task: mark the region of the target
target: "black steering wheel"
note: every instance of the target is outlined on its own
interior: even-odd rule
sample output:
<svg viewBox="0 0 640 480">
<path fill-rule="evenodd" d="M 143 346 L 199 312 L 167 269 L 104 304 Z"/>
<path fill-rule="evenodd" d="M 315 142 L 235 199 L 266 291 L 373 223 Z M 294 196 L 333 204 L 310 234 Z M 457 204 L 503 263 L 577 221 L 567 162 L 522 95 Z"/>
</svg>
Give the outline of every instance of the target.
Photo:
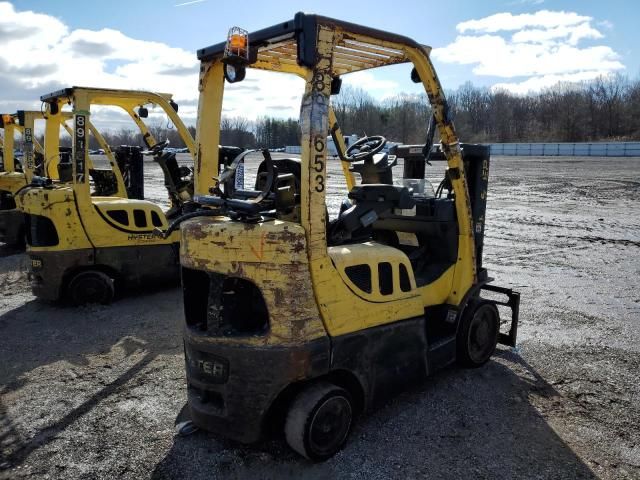
<svg viewBox="0 0 640 480">
<path fill-rule="evenodd" d="M 157 155 L 161 153 L 165 147 L 166 148 L 170 143 L 171 142 L 167 139 L 165 140 L 157 143 L 151 147 L 149 148 L 149 152 L 153 154 L 153 155 Z"/>
<path fill-rule="evenodd" d="M 248 155 L 255 152 L 260 151 L 263 155 L 265 161 L 267 177 L 263 187 L 256 197 L 245 201 L 250 207 L 254 206 L 262 202 L 269 194 L 273 185 L 275 174 L 273 162 L 272 158 L 268 149 L 259 150 L 255 149 L 253 150 L 246 150 L 237 155 L 231 163 L 220 175 L 217 179 L 218 185 L 216 189 L 218 194 L 224 199 L 228 199 L 232 198 L 235 191 L 235 173 L 240 162 Z M 233 206 L 242 211 L 244 205 L 243 201 L 235 201 Z M 220 184 L 225 186 L 225 190 L 223 193 L 219 188 Z"/>
<path fill-rule="evenodd" d="M 348 147 L 345 153 L 345 161 L 352 162 L 362 160 L 379 152 L 383 149 L 387 142 L 386 138 L 382 136 L 367 136 L 360 139 Z"/>
</svg>

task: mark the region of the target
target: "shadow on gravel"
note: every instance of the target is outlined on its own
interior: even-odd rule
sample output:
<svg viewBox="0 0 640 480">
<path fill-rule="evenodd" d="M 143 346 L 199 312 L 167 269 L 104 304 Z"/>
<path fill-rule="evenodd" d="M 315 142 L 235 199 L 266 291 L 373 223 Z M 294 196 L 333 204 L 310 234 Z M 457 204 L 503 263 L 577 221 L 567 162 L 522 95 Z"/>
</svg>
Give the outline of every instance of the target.
<svg viewBox="0 0 640 480">
<path fill-rule="evenodd" d="M 391 403 L 358 421 L 344 450 L 325 463 L 313 464 L 291 452 L 281 438 L 251 446 L 247 446 L 223 440 L 210 433 L 198 432 L 188 437 L 175 437 L 173 446 L 162 461 L 156 465 L 152 479 L 188 478 L 193 479 L 218 477 L 228 479 L 252 479 L 300 478 L 311 479 L 340 478 L 384 479 L 391 478 L 479 478 L 596 479 L 595 475 L 554 431 L 528 400 L 530 396 L 552 397 L 560 395 L 517 354 L 502 349 L 486 367 L 476 370 L 448 369 L 395 398 Z"/>
<path fill-rule="evenodd" d="M 3 419 L 0 423 L 0 444 L 3 448 L 0 452 L 0 471 L 20 465 L 33 451 L 46 445 L 73 423 L 96 407 L 101 401 L 111 396 L 143 370 L 158 354 L 148 352 L 124 373 L 76 407 L 71 410 L 62 418 L 50 425 L 36 432 L 31 438 L 18 441 L 19 437 L 6 413 L 6 409 L 0 400 L 0 413 Z M 8 450 L 12 453 L 5 454 Z"/>
<path fill-rule="evenodd" d="M 181 343 L 176 321 L 183 309 L 179 289 L 167 289 L 152 294 L 123 299 L 109 306 L 90 306 L 71 308 L 37 300 L 30 301 L 0 316 L 0 436 L 0 470 L 20 465 L 33 451 L 45 446 L 76 421 L 91 411 L 103 400 L 114 395 L 160 354 L 176 354 L 180 352 Z M 37 398 L 29 398 L 24 405 L 8 405 L 6 399 L 23 387 L 29 391 L 32 382 L 46 386 L 50 382 L 61 390 L 54 393 L 45 390 L 40 392 L 44 402 L 50 400 L 49 395 L 79 394 L 83 400 L 78 406 L 45 413 L 54 420 L 27 436 L 19 434 L 15 422 L 23 422 L 35 414 L 27 409 L 40 403 Z M 71 378 L 87 376 L 95 379 L 98 388 L 85 397 L 84 392 L 76 393 L 72 385 L 60 384 L 59 371 L 67 372 Z M 107 364 L 108 369 L 94 365 L 97 356 L 100 362 L 116 362 L 130 364 L 125 367 Z M 18 417 L 12 419 L 8 411 L 11 406 Z M 115 360 L 113 354 L 114 347 L 119 352 Z M 51 380 L 52 368 L 56 370 Z"/>
</svg>

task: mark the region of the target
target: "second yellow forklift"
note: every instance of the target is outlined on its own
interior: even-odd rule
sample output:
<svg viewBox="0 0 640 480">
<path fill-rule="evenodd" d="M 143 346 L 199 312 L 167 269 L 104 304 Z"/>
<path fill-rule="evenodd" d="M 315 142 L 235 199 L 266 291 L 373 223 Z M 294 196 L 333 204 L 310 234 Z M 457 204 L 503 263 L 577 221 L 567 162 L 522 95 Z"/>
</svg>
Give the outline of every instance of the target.
<svg viewBox="0 0 640 480">
<path fill-rule="evenodd" d="M 61 116 L 66 105 L 70 105 L 73 118 L 72 152 L 68 162 L 49 162 L 44 177 L 35 177 L 30 185 L 21 190 L 17 198 L 18 205 L 26 215 L 28 252 L 31 260 L 31 278 L 33 294 L 41 298 L 51 300 L 67 299 L 71 304 L 110 303 L 117 291 L 178 280 L 178 257 L 179 231 L 166 239 L 153 235 L 154 227 L 166 228 L 172 216 L 180 214 L 185 203 L 191 199 L 192 190 L 191 169 L 178 165 L 175 154 L 162 151 L 168 142 L 157 142 L 144 120 L 148 115 L 148 108 L 153 105 L 158 106 L 174 125 L 193 157 L 194 140 L 177 114 L 177 106 L 170 95 L 151 92 L 71 87 L 41 97 L 48 117 Z M 122 175 L 118 166 L 113 164 L 109 170 L 100 172 L 91 168 L 87 137 L 92 105 L 120 107 L 131 117 L 140 130 L 146 145 L 162 168 L 170 200 L 170 208 L 166 213 L 159 205 L 143 199 L 143 192 L 139 187 L 134 195 L 127 195 L 127 175 Z M 119 147 L 115 154 L 117 162 L 137 166 L 135 177 L 142 178 L 142 147 Z M 55 134 L 45 138 L 45 150 L 48 142 L 58 142 Z M 140 179 L 129 187 L 139 186 Z"/>
</svg>

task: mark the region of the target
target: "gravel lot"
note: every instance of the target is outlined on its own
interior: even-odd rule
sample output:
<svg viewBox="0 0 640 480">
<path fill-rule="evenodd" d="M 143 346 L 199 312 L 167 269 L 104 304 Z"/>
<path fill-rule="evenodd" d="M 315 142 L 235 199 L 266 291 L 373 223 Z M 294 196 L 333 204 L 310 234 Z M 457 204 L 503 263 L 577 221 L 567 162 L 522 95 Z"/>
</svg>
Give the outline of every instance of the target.
<svg viewBox="0 0 640 480">
<path fill-rule="evenodd" d="M 174 421 L 186 401 L 185 380 L 181 341 L 182 299 L 178 287 L 126 296 L 111 305 L 70 309 L 33 299 L 26 280 L 26 255 L 0 248 L 0 478 L 260 478 L 352 478 L 356 479 L 419 478 L 600 478 L 609 479 L 640 478 L 640 196 L 640 159 L 495 157 L 492 164 L 484 260 L 497 283 L 521 290 L 522 298 L 518 349 L 501 348 L 489 365 L 474 371 L 451 368 L 403 393 L 381 409 L 359 420 L 345 449 L 326 463 L 312 464 L 295 455 L 278 439 L 252 446 L 240 445 L 203 432 L 185 437 L 174 437 Z M 162 202 L 162 180 L 152 162 L 148 162 L 149 196 Z M 328 189 L 334 212 L 341 199 L 336 184 Z M 441 168 L 434 166 L 428 175 L 438 179 Z M 331 163 L 334 181 L 337 177 L 338 163 Z"/>
</svg>

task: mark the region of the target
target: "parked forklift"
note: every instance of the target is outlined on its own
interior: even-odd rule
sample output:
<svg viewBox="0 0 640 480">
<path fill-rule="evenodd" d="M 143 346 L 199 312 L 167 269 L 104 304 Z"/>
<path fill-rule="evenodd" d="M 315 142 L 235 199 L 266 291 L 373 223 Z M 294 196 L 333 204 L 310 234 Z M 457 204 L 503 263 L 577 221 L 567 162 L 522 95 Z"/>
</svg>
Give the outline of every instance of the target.
<svg viewBox="0 0 640 480">
<path fill-rule="evenodd" d="M 0 172 L 0 242 L 11 247 L 24 247 L 24 224 L 21 212 L 16 209 L 14 196 L 18 190 L 27 184 L 27 176 L 32 175 L 35 165 L 42 162 L 44 153 L 42 147 L 35 137 L 33 128 L 35 119 L 43 118 L 41 112 L 20 111 L 15 114 L 4 114 L 0 116 L 0 128 L 4 133 L 4 141 L 2 145 L 2 168 Z M 17 133 L 22 134 L 22 162 L 15 157 L 15 138 Z"/>
<path fill-rule="evenodd" d="M 27 244 L 31 262 L 31 284 L 34 295 L 47 300 L 65 300 L 75 305 L 86 303 L 110 303 L 117 292 L 132 288 L 177 281 L 179 277 L 178 249 L 179 231 L 165 239 L 152 234 L 155 227 L 166 228 L 172 217 L 181 214 L 183 206 L 190 200 L 193 192 L 192 169 L 178 165 L 175 153 L 163 151 L 169 143 L 154 138 L 144 120 L 149 114 L 149 105 L 159 106 L 173 124 L 193 157 L 194 140 L 177 114 L 178 107 L 171 95 L 140 91 L 71 87 L 42 96 L 46 114 L 51 118 L 65 114 L 63 107 L 70 105 L 73 118 L 72 150 L 66 159 L 54 158 L 46 164 L 44 177 L 35 177 L 17 196 L 18 207 L 26 214 Z M 155 203 L 144 200 L 143 175 L 143 149 L 138 146 L 120 146 L 112 156 L 108 146 L 102 146 L 110 160 L 110 169 L 93 168 L 88 152 L 87 132 L 92 106 L 114 106 L 123 109 L 138 126 L 149 151 L 164 173 L 171 206 L 166 213 Z M 59 139 L 55 134 L 45 138 L 45 150 Z"/>
<path fill-rule="evenodd" d="M 312 461 L 332 457 L 344 445 L 355 418 L 409 383 L 416 382 L 453 363 L 476 368 L 488 362 L 498 343 L 515 346 L 518 321 L 519 293 L 493 284 L 481 261 L 490 157 L 486 146 L 459 144 L 441 85 L 429 57 L 430 49 L 404 36 L 320 16 L 298 13 L 293 19 L 252 33 L 234 27 L 226 41 L 198 51 L 201 67 L 194 201 L 201 206 L 182 220 L 181 259 L 185 322 L 183 328 L 190 417 L 196 426 L 242 442 L 255 442 L 264 433 L 282 432 L 291 448 Z M 301 159 L 273 160 L 266 151 L 253 190 L 234 188 L 228 181 L 239 161 L 234 160 L 220 175 L 218 146 L 225 84 L 242 81 L 248 68 L 299 75 L 306 83 L 300 111 Z M 356 71 L 408 63 L 407 74 L 424 88 L 433 113 L 425 145 L 400 146 L 384 154 L 386 139 L 380 136 L 367 136 L 346 148 L 331 120 L 331 95 L 338 93 L 342 77 Z M 337 137 L 343 167 L 348 171 L 346 200 L 337 218 L 327 218 L 327 132 Z M 440 158 L 448 165 L 436 196 L 426 188 L 425 163 Z M 393 167 L 403 158 L 402 179 L 393 180 Z M 500 308 L 511 313 L 501 330 Z M 432 146 L 436 128 L 441 139 L 439 146 Z"/>
<path fill-rule="evenodd" d="M 29 111 L 19 110 L 16 114 L 3 115 L 2 124 L 9 142 L 3 149 L 3 156 L 8 159 L 5 170 L 0 173 L 0 241 L 12 247 L 24 247 L 26 238 L 24 215 L 16 206 L 15 195 L 23 188 L 31 182 L 34 176 L 42 176 L 47 169 L 49 163 L 71 158 L 71 147 L 60 147 L 58 139 L 63 128 L 67 134 L 72 135 L 72 129 L 67 123 L 73 118 L 69 111 L 55 117 L 48 117 L 41 111 Z M 45 121 L 45 136 L 55 136 L 56 142 L 47 141 L 48 155 L 35 137 L 35 121 Z M 88 126 L 88 132 L 106 152 L 107 157 L 111 163 L 115 163 L 115 159 L 104 139 L 89 121 Z M 23 154 L 21 162 L 14 158 L 14 138 L 16 132 L 21 132 L 23 139 Z M 54 178 L 58 179 L 57 171 Z"/>
</svg>

